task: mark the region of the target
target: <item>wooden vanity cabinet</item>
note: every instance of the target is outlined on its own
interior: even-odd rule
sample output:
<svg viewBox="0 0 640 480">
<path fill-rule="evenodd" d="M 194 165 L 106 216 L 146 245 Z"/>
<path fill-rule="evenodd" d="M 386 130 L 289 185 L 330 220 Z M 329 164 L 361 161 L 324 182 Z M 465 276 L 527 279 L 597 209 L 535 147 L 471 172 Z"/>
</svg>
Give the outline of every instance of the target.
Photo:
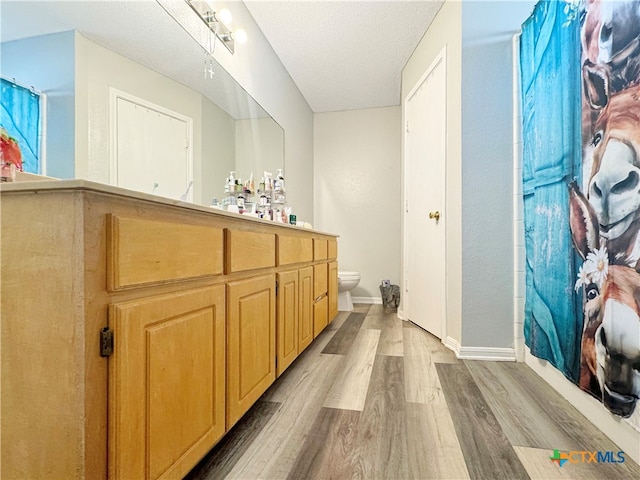
<svg viewBox="0 0 640 480">
<path fill-rule="evenodd" d="M 316 328 L 326 326 L 332 290 L 329 260 L 333 236 L 241 217 L 81 180 L 37 183 L 42 186 L 1 185 L 0 243 L 2 398 L 1 459 L 3 478 L 127 479 L 182 478 L 265 392 L 279 374 L 312 342 Z"/>
</svg>

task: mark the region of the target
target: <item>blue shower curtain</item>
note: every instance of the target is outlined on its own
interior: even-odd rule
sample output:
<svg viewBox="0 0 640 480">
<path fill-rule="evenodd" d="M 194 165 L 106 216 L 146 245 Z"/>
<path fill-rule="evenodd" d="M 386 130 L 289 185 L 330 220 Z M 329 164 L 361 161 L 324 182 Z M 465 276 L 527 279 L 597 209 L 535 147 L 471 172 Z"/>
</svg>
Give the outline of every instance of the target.
<svg viewBox="0 0 640 480">
<path fill-rule="evenodd" d="M 0 105 L 0 125 L 18 142 L 22 156 L 23 168 L 25 172 L 34 173 L 40 173 L 40 95 L 3 78 L 0 81 L 1 98 Z"/>
<path fill-rule="evenodd" d="M 523 178 L 526 268 L 526 295 L 524 328 L 525 340 L 533 355 L 548 360 L 574 382 L 579 378 L 580 346 L 582 327 L 581 299 L 574 292 L 576 256 L 572 248 L 569 226 L 568 193 L 567 185 L 575 177 L 579 181 L 581 158 L 581 94 L 579 20 L 576 13 L 568 3 L 560 1 L 538 2 L 531 16 L 522 27 L 520 59 L 523 124 Z"/>
</svg>

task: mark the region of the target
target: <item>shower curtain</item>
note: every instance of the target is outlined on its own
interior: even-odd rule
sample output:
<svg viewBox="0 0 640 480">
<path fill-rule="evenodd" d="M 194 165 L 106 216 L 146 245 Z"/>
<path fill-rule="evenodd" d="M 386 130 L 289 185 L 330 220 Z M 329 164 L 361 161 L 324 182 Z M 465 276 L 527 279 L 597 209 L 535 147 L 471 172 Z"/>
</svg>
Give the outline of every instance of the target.
<svg viewBox="0 0 640 480">
<path fill-rule="evenodd" d="M 575 273 L 575 254 L 572 249 L 569 228 L 568 192 L 567 184 L 580 174 L 581 149 L 580 110 L 580 62 L 579 23 L 574 11 L 564 1 L 538 2 L 531 16 L 522 27 L 520 61 L 523 122 L 523 185 L 526 259 L 526 293 L 524 329 L 525 341 L 534 355 L 549 361 L 573 382 L 578 380 L 582 323 L 580 301 L 573 293 Z"/>
<path fill-rule="evenodd" d="M 0 104 L 0 127 L 4 129 L 11 138 L 15 139 L 20 149 L 24 171 L 31 173 L 40 173 L 40 154 L 41 126 L 40 95 L 31 90 L 1 77 L 0 82 L 1 99 Z"/>
<path fill-rule="evenodd" d="M 522 29 L 520 58 L 523 123 L 523 192 L 526 260 L 525 341 L 532 354 L 548 361 L 582 389 L 600 400 L 611 413 L 625 418 L 632 427 L 640 431 L 640 374 L 637 364 L 640 353 L 640 125 L 640 0 L 610 1 L 556 1 L 539 2 Z"/>
</svg>

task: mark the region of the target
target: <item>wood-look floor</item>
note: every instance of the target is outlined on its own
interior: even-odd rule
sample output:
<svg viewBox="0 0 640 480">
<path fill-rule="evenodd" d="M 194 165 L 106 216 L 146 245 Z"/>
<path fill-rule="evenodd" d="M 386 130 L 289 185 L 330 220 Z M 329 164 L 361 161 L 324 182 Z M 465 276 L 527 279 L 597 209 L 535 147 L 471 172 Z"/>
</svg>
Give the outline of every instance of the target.
<svg viewBox="0 0 640 480">
<path fill-rule="evenodd" d="M 619 451 L 617 447 L 554 390 L 525 365 L 516 363 L 460 361 L 434 337 L 412 324 L 398 320 L 394 311 L 386 311 L 379 305 L 357 305 L 354 313 L 341 312 L 336 319 L 290 367 L 209 454 L 187 475 L 187 479 L 443 479 L 623 479 L 640 478 L 640 467 L 627 457 L 624 463 L 566 463 L 562 468 L 550 460 L 553 451 Z"/>
</svg>

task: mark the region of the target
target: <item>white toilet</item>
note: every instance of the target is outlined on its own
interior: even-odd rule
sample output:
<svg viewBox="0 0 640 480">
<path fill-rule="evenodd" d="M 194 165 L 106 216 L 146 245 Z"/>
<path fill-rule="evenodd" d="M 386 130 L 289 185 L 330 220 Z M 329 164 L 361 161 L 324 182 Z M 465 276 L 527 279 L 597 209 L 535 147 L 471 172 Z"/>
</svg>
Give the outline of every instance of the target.
<svg viewBox="0 0 640 480">
<path fill-rule="evenodd" d="M 361 277 L 359 272 L 339 271 L 338 274 L 338 311 L 353 311 L 353 303 L 351 295 L 351 290 L 355 288 L 359 283 Z"/>
</svg>

